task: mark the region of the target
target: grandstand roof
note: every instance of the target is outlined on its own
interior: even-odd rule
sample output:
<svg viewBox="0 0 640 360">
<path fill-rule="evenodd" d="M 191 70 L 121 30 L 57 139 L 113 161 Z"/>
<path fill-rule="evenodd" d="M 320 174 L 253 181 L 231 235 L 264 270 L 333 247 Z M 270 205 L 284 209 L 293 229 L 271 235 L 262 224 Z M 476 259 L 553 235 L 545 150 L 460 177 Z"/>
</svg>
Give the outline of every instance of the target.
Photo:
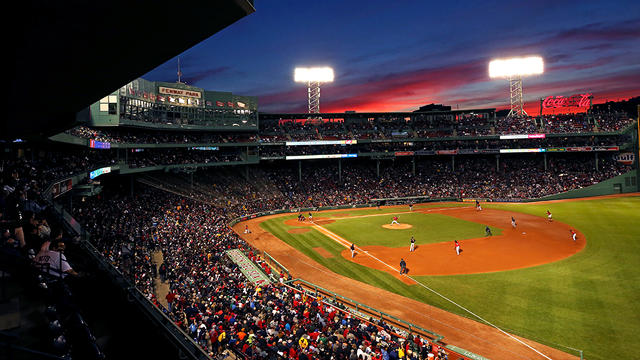
<svg viewBox="0 0 640 360">
<path fill-rule="evenodd" d="M 114 90 L 174 57 L 242 18 L 254 12 L 253 0 L 223 0 L 202 2 L 195 6 L 162 0 L 153 3 L 117 0 L 105 2 L 13 2 L 16 9 L 11 11 L 11 21 L 5 23 L 12 28 L 6 30 L 5 54 L 9 54 L 10 97 L 7 102 L 9 113 L 5 113 L 0 136 L 7 138 L 24 137 L 41 134 L 51 134 L 69 127 L 75 119 L 75 114 Z"/>
</svg>

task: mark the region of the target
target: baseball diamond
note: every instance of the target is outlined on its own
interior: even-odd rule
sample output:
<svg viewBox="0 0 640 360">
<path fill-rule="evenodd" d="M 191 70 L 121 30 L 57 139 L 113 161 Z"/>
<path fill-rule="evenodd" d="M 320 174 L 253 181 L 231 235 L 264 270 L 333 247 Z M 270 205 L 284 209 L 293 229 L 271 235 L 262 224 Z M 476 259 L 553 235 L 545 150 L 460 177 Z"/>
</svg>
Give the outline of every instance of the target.
<svg viewBox="0 0 640 360">
<path fill-rule="evenodd" d="M 615 213 L 632 206 L 640 210 L 640 197 L 625 198 L 608 196 L 577 201 L 559 200 L 527 204 L 483 203 L 484 210 L 478 213 L 471 204 L 449 203 L 419 205 L 414 214 L 406 214 L 404 206 L 387 206 L 376 209 L 327 210 L 317 214 L 325 223 L 321 225 L 305 224 L 312 229 L 301 237 L 283 235 L 291 225 L 287 214 L 263 216 L 235 224 L 234 230 L 239 231 L 247 223 L 254 233 L 243 237 L 257 248 L 266 250 L 291 271 L 312 282 L 367 304 L 371 304 L 397 316 L 404 316 L 449 338 L 462 338 L 471 332 L 488 340 L 476 345 L 462 341 L 465 349 L 486 354 L 489 347 L 493 359 L 511 358 L 496 346 L 504 341 L 504 335 L 491 326 L 466 323 L 466 318 L 478 320 L 456 306 L 433 295 L 418 285 L 425 284 L 474 309 L 481 308 L 483 314 L 499 320 L 514 334 L 536 339 L 545 339 L 548 328 L 543 325 L 535 329 L 524 325 L 530 317 L 548 316 L 527 308 L 506 313 L 491 305 L 511 301 L 518 303 L 531 301 L 532 284 L 545 284 L 553 295 L 557 290 L 568 295 L 561 298 L 536 292 L 535 300 L 561 306 L 562 302 L 575 307 L 579 318 L 564 322 L 557 317 L 553 325 L 568 343 L 599 329 L 599 325 L 579 330 L 581 322 L 591 323 L 593 312 L 608 312 L 608 306 L 594 307 L 583 304 L 575 298 L 585 299 L 582 288 L 564 285 L 562 273 L 583 271 L 590 261 L 601 262 L 611 255 L 593 254 L 594 249 L 611 240 L 599 230 L 601 226 L 614 233 Z M 386 223 L 390 213 L 415 226 L 424 227 L 424 232 L 410 230 L 402 234 L 389 230 L 374 231 L 376 222 Z M 574 359 L 572 355 L 557 351 L 543 341 L 535 346 L 554 359 Z M 582 214 L 599 213 L 602 219 L 595 224 L 583 221 Z M 465 252 L 457 256 L 448 240 L 459 239 Z M 426 304 L 434 305 L 465 317 L 450 320 L 451 314 L 442 313 Z M 407 276 L 399 275 L 397 265 L 402 257 L 407 263 Z M 407 246 L 411 234 L 415 235 L 417 246 L 415 252 L 410 252 Z M 546 207 L 552 207 L 557 221 L 547 222 Z M 489 225 L 495 231 L 492 237 L 484 237 L 484 225 Z M 355 242 L 357 255 L 352 258 L 348 246 L 351 240 Z M 566 235 L 573 228 L 578 235 L 576 243 Z M 518 226 L 514 229 L 511 224 L 512 217 L 518 218 Z M 402 308 L 430 314 L 423 317 Z M 518 350 L 510 347 L 510 351 L 522 351 L 522 356 L 528 356 L 525 348 Z M 456 325 L 453 329 L 443 321 L 453 321 Z M 611 252 L 620 253 L 615 247 L 606 246 Z M 451 228 L 443 218 L 457 224 Z M 616 299 L 600 294 L 611 301 L 612 307 Z M 361 228 L 370 228 L 369 232 L 363 233 Z M 367 290 L 353 292 L 354 287 Z M 317 250 L 322 249 L 323 256 L 318 255 Z M 439 223 L 433 230 L 432 223 Z M 603 258 L 595 261 L 594 256 Z"/>
</svg>

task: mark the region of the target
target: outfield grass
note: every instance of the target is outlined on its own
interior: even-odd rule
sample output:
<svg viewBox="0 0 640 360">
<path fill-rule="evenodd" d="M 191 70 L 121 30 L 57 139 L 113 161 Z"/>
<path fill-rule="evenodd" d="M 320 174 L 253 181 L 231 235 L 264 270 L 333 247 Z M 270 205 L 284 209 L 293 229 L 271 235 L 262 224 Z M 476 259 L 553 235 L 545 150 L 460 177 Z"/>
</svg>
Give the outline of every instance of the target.
<svg viewBox="0 0 640 360">
<path fill-rule="evenodd" d="M 570 224 L 582 232 L 587 238 L 587 247 L 578 254 L 557 262 L 528 268 L 495 273 L 447 276 L 420 276 L 416 279 L 466 307 L 501 328 L 566 351 L 564 345 L 584 350 L 586 359 L 640 359 L 640 239 L 640 197 L 632 197 L 545 204 L 488 204 L 484 207 L 527 213 L 544 217 L 547 209 L 551 210 L 555 220 Z M 319 263 L 338 273 L 411 298 L 431 304 L 464 316 L 469 316 L 460 309 L 418 286 L 408 286 L 386 273 L 361 266 L 343 259 L 339 254 L 343 247 L 314 230 L 303 234 L 289 234 L 280 217 L 261 223 L 262 227 L 298 249 Z M 325 258 L 314 251 L 312 247 L 322 247 L 334 254 L 333 258 Z M 402 246 L 407 245 L 407 235 L 401 235 Z M 326 227 L 333 227 L 346 220 L 339 220 Z M 399 219 L 404 220 L 408 214 L 402 214 Z M 340 229 L 331 229 L 339 234 Z M 340 235 L 350 240 L 348 235 Z"/>
</svg>

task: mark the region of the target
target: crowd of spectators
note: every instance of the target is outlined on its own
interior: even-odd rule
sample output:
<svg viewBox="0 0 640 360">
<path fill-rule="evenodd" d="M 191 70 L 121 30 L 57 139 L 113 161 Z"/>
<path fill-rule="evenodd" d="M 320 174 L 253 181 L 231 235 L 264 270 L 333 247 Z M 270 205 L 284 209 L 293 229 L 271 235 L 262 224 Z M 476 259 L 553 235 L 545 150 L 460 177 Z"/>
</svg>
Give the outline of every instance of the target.
<svg viewBox="0 0 640 360">
<path fill-rule="evenodd" d="M 85 126 L 78 126 L 65 131 L 67 134 L 82 138 L 91 139 L 102 142 L 115 143 L 146 144 L 162 144 L 201 143 L 199 144 L 212 143 L 247 142 L 256 142 L 258 138 L 257 133 L 242 132 L 244 133 L 222 133 L 195 131 L 185 132 L 163 131 L 144 129 L 118 128 L 92 128 Z"/>
<path fill-rule="evenodd" d="M 430 150 L 428 151 L 449 150 L 467 151 L 480 150 L 493 150 L 496 154 L 501 149 L 547 148 L 558 147 L 583 147 L 606 146 L 622 146 L 631 142 L 631 135 L 620 135 L 596 136 L 559 136 L 534 139 L 512 139 L 508 140 L 492 139 L 452 140 L 437 141 L 411 142 L 404 141 L 341 145 L 288 146 L 284 145 L 278 145 L 264 146 L 260 148 L 260 157 L 283 157 L 289 155 L 300 155 L 364 153 Z"/>
<path fill-rule="evenodd" d="M 146 148 L 142 149 L 130 149 L 127 157 L 126 162 L 131 168 L 141 168 L 153 166 L 185 164 L 196 164 L 219 163 L 241 161 L 242 159 L 237 149 L 221 150 L 196 150 L 185 148 L 161 149 L 153 149 Z"/>
<path fill-rule="evenodd" d="M 300 170 L 297 164 L 289 163 L 252 168 L 248 180 L 231 170 L 221 174 L 219 170 L 198 173 L 192 179 L 173 175 L 155 176 L 156 180 L 175 191 L 199 200 L 230 206 L 235 210 L 229 210 L 236 216 L 274 209 L 369 203 L 374 199 L 413 196 L 437 198 L 446 197 L 473 197 L 489 199 L 514 200 L 537 198 L 588 186 L 627 172 L 632 168 L 615 161 L 611 155 L 599 157 L 597 170 L 594 153 L 566 153 L 547 157 L 546 170 L 543 157 L 539 155 L 504 155 L 499 158 L 485 155 L 458 155 L 452 160 L 451 155 L 416 159 L 414 175 L 413 164 L 408 160 L 381 160 L 379 172 L 375 160 L 343 160 L 340 173 L 336 162 L 302 162 Z"/>
<path fill-rule="evenodd" d="M 183 132 L 114 128 L 92 128 L 85 126 L 80 126 L 67 130 L 66 133 L 74 136 L 112 143 L 131 143 L 158 144 L 259 142 L 264 143 L 291 141 L 354 139 L 435 138 L 481 136 L 512 134 L 527 134 L 544 133 L 551 134 L 596 132 L 601 131 L 613 132 L 621 130 L 632 122 L 626 114 L 614 112 L 615 113 L 596 113 L 589 115 L 585 113 L 571 114 L 547 115 L 534 117 L 489 119 L 478 115 L 461 115 L 456 118 L 450 115 L 432 116 L 428 120 L 417 117 L 409 121 L 404 118 L 392 119 L 358 119 L 347 122 L 341 121 L 301 120 L 297 121 L 285 120 L 276 121 L 268 120 L 261 121 L 259 133 L 243 132 L 226 133 L 204 132 Z"/>
<path fill-rule="evenodd" d="M 78 358 L 95 360 L 104 359 L 104 355 L 96 343 L 96 339 L 77 306 L 75 298 L 75 290 L 87 279 L 86 274 L 81 273 L 67 260 L 66 253 L 67 244 L 74 243 L 73 239 L 64 232 L 60 220 L 41 197 L 42 190 L 54 176 L 59 175 L 59 170 L 49 172 L 45 166 L 50 164 L 42 161 L 12 160 L 4 159 L 0 167 L 0 272 L 2 272 L 2 288 L 6 287 L 6 278 L 14 278 L 24 282 L 25 293 L 34 294 L 35 298 L 24 299 L 24 293 L 17 292 L 21 302 L 38 305 L 32 312 L 28 305 L 23 305 L 20 309 L 28 309 L 29 319 L 21 321 L 20 331 L 32 333 L 37 340 L 32 349 L 37 356 L 49 354 L 63 358 Z M 3 297 L 15 295 L 15 289 L 10 293 L 3 292 Z M 12 345 L 8 344 L 5 354 L 10 354 Z M 15 344 L 18 348 L 22 345 L 22 339 L 18 339 Z M 11 329 L 5 335 L 9 340 Z"/>
<path fill-rule="evenodd" d="M 107 193 L 99 200 L 84 202 L 74 209 L 74 215 L 93 235 L 93 241 L 111 263 L 132 279 L 139 288 L 204 349 L 212 355 L 230 347 L 250 358 L 331 359 L 349 359 L 353 358 L 380 359 L 387 358 L 426 359 L 429 353 L 434 353 L 436 359 L 448 359 L 448 352 L 417 336 L 412 336 L 381 321 L 359 318 L 341 309 L 340 305 L 318 299 L 284 283 L 284 274 L 277 274 L 278 281 L 266 286 L 253 285 L 225 254 L 226 250 L 238 248 L 244 250 L 254 261 L 261 262 L 248 245 L 227 226 L 232 214 L 244 211 L 234 206 L 217 206 L 148 187 L 139 191 L 133 200 L 114 193 Z M 150 261 L 153 251 L 161 251 L 163 259 L 163 278 L 171 287 L 166 296 L 167 308 L 162 306 L 155 295 L 152 278 L 156 275 Z"/>
<path fill-rule="evenodd" d="M 187 175 L 167 174 L 148 176 L 147 182 L 165 191 L 146 186 L 132 198 L 117 191 L 106 190 L 98 197 L 74 204 L 74 216 L 92 236 L 92 241 L 106 259 L 116 267 L 161 309 L 154 280 L 157 276 L 154 253 L 160 251 L 164 260 L 162 276 L 170 288 L 165 313 L 207 351 L 213 354 L 230 347 L 252 358 L 268 358 L 276 355 L 297 359 L 318 358 L 349 359 L 361 355 L 366 359 L 394 358 L 421 359 L 430 351 L 441 358 L 448 356 L 422 339 L 414 339 L 382 322 L 350 316 L 337 305 L 307 295 L 281 282 L 260 287 L 251 284 L 225 255 L 226 250 L 240 248 L 259 263 L 251 248 L 226 225 L 232 218 L 261 211 L 277 209 L 368 203 L 375 199 L 412 196 L 481 198 L 506 200 L 534 198 L 591 185 L 630 170 L 607 156 L 600 156 L 597 170 L 593 153 L 585 154 L 557 154 L 548 157 L 546 165 L 540 155 L 483 156 L 429 157 L 419 158 L 414 167 L 410 161 L 381 161 L 379 173 L 374 160 L 344 160 L 339 173 L 336 162 L 304 162 L 300 182 L 297 164 L 283 163 L 252 168 L 247 176 L 232 168 L 212 170 L 196 173 L 193 180 Z M 48 162 L 38 157 L 34 160 L 4 160 L 3 188 L 15 188 L 21 182 L 23 191 L 16 192 L 29 221 L 22 240 L 15 230 L 10 229 L 2 246 L 26 247 L 40 252 L 43 237 L 55 233 L 37 213 L 43 210 L 33 201 L 58 171 L 47 173 Z"/>
</svg>

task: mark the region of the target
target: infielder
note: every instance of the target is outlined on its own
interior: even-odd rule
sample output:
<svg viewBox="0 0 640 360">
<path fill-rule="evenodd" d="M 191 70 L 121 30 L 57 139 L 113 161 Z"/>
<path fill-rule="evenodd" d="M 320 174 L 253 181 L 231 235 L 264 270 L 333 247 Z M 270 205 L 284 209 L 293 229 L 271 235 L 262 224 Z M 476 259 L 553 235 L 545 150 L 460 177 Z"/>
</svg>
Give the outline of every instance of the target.
<svg viewBox="0 0 640 360">
<path fill-rule="evenodd" d="M 513 217 L 511 217 L 511 224 L 514 229 L 515 229 L 517 225 L 516 222 L 515 218 Z"/>
<path fill-rule="evenodd" d="M 415 240 L 413 236 L 411 236 L 410 243 L 410 252 L 413 252 L 415 249 Z"/>
<path fill-rule="evenodd" d="M 486 226 L 485 229 L 485 234 L 486 232 L 485 236 L 492 236 L 492 234 L 491 230 L 489 226 Z"/>
<path fill-rule="evenodd" d="M 572 233 L 571 237 L 572 235 L 572 240 L 575 242 L 577 239 L 577 233 L 572 229 L 570 229 L 571 235 Z"/>
<path fill-rule="evenodd" d="M 312 214 L 310 211 L 308 215 L 309 221 L 312 221 L 313 217 L 312 218 Z"/>
<path fill-rule="evenodd" d="M 352 243 L 350 248 L 351 252 L 351 257 L 354 258 L 355 254 L 355 247 L 354 243 Z"/>
<path fill-rule="evenodd" d="M 548 209 L 547 211 L 547 217 L 549 222 L 550 222 L 554 221 L 552 219 L 552 214 Z"/>
<path fill-rule="evenodd" d="M 457 240 L 454 240 L 454 244 L 455 250 L 457 255 L 460 255 L 461 251 L 460 244 Z"/>
<path fill-rule="evenodd" d="M 392 220 L 391 225 L 396 224 L 398 224 L 399 226 L 398 217 L 396 216 L 394 216 Z"/>
<path fill-rule="evenodd" d="M 413 203 L 411 203 L 413 202 L 409 203 L 409 210 L 412 211 L 413 211 Z"/>
</svg>

